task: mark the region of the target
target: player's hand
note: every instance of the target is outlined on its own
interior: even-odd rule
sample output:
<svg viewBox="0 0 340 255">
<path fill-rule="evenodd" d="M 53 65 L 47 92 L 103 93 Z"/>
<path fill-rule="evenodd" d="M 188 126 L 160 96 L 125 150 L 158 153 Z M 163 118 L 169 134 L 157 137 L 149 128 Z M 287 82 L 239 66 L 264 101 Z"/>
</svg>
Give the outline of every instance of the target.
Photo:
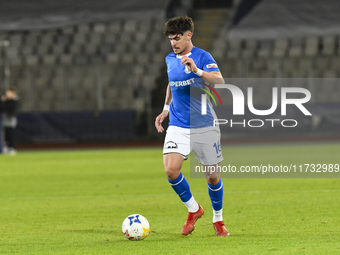
<svg viewBox="0 0 340 255">
<path fill-rule="evenodd" d="M 6 100 L 6 96 L 4 95 L 1 96 L 1 101 L 5 101 Z"/>
<path fill-rule="evenodd" d="M 186 65 L 189 71 L 190 70 L 192 72 L 196 73 L 197 71 L 197 67 L 192 58 L 190 58 L 187 56 L 182 56 L 181 61 L 181 65 Z"/>
<path fill-rule="evenodd" d="M 163 112 L 157 116 L 155 122 L 155 126 L 158 132 L 161 133 L 165 130 L 164 129 L 162 126 L 162 123 L 167 116 L 168 116 L 169 112 L 168 110 L 163 110 Z"/>
</svg>

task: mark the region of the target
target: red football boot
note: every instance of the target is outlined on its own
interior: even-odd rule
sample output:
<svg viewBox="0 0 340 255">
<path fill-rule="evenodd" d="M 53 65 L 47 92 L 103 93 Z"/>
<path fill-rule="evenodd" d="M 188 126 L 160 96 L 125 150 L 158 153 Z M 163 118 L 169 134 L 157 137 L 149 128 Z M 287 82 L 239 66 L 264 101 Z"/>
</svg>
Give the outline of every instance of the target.
<svg viewBox="0 0 340 255">
<path fill-rule="evenodd" d="M 220 221 L 213 223 L 213 224 L 216 234 L 216 236 L 229 236 L 229 234 L 226 228 L 224 223 L 222 222 L 224 221 Z"/>
<path fill-rule="evenodd" d="M 196 221 L 204 215 L 204 211 L 202 207 L 199 204 L 199 208 L 198 211 L 193 213 L 191 212 L 190 211 L 187 219 L 181 231 L 182 236 L 183 235 L 187 235 L 192 233 L 195 228 L 195 225 Z"/>
</svg>

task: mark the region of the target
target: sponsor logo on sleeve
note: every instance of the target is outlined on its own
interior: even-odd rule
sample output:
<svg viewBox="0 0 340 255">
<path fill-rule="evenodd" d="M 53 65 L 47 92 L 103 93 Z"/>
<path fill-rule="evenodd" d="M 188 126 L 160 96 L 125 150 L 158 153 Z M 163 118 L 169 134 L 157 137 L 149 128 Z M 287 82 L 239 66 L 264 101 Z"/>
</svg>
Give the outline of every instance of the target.
<svg viewBox="0 0 340 255">
<path fill-rule="evenodd" d="M 217 64 L 213 63 L 206 65 L 207 68 L 218 68 Z"/>
</svg>

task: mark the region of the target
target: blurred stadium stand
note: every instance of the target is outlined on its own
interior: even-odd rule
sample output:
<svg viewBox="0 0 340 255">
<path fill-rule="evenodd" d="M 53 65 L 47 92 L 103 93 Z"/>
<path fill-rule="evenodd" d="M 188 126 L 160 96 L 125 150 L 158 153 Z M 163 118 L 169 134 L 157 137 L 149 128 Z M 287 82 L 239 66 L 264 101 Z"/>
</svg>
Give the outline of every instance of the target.
<svg viewBox="0 0 340 255">
<path fill-rule="evenodd" d="M 164 57 L 170 49 L 169 45 L 164 43 L 164 38 L 162 34 L 164 19 L 154 19 L 138 20 L 119 20 L 108 23 L 99 23 L 40 31 L 10 32 L 2 34 L 2 40 L 10 41 L 10 45 L 7 49 L 7 56 L 11 72 L 10 81 L 12 85 L 16 85 L 20 90 L 21 100 L 21 111 L 27 112 L 36 111 L 42 112 L 51 111 L 66 111 L 116 109 L 130 109 L 143 110 L 143 104 L 134 105 L 134 94 L 147 88 L 151 90 L 154 86 L 154 79 L 158 75 L 160 66 L 164 61 Z M 98 103 L 98 97 L 102 97 L 103 104 Z"/>
<path fill-rule="evenodd" d="M 233 78 L 242 77 L 257 78 L 339 78 L 340 64 L 339 33 L 317 33 L 312 29 L 307 29 L 307 33 L 300 33 L 299 24 L 294 18 L 296 29 L 289 33 L 290 27 L 284 26 L 285 17 L 279 17 L 282 22 L 282 34 L 275 26 L 270 29 L 267 23 L 254 26 L 257 15 L 275 17 L 275 13 L 270 14 L 273 7 L 282 4 L 283 0 L 261 1 L 244 15 L 238 8 L 243 1 L 215 1 L 211 3 L 207 1 L 180 0 L 174 1 L 130 1 L 127 5 L 120 1 L 83 1 L 81 5 L 66 1 L 50 2 L 38 6 L 29 4 L 21 0 L 5 3 L 0 11 L 0 38 L 2 53 L 0 60 L 1 75 L 0 80 L 0 89 L 13 84 L 19 88 L 21 101 L 20 112 L 36 114 L 62 112 L 93 112 L 129 110 L 135 114 L 135 120 L 130 124 L 146 130 L 140 133 L 154 134 L 153 122 L 156 114 L 161 110 L 164 99 L 164 93 L 167 82 L 164 59 L 171 50 L 170 45 L 163 33 L 164 24 L 167 17 L 188 14 L 194 18 L 195 28 L 194 45 L 211 52 L 218 63 L 224 77 Z M 313 103 L 340 103 L 340 87 L 336 84 L 314 93 Z M 259 86 L 255 102 L 263 102 L 268 95 L 267 91 Z M 312 5 L 310 0 L 304 0 L 299 3 L 300 10 L 307 6 L 310 12 Z M 316 14 L 326 10 L 316 3 Z M 285 2 L 283 10 L 289 10 L 289 3 Z M 236 15 L 239 19 L 236 26 L 233 20 Z M 319 31 L 325 31 L 321 23 Z M 293 0 L 288 1 L 295 8 Z M 338 15 L 333 17 L 338 23 Z M 18 15 L 30 13 L 36 15 Z"/>
</svg>

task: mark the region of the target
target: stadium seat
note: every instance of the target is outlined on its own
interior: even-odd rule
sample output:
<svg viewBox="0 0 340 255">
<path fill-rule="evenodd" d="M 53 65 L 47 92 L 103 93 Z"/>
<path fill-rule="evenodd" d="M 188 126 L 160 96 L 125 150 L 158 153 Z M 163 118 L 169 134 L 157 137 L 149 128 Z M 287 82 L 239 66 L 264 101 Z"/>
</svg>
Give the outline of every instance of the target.
<svg viewBox="0 0 340 255">
<path fill-rule="evenodd" d="M 272 55 L 273 45 L 273 41 L 271 40 L 261 40 L 260 42 L 259 40 L 259 45 L 258 56 L 260 57 L 264 57 L 264 58 L 268 57 Z"/>
<path fill-rule="evenodd" d="M 111 53 L 107 55 L 107 62 L 110 63 L 118 63 L 118 62 L 120 59 L 120 57 L 118 53 Z"/>
<path fill-rule="evenodd" d="M 18 48 L 22 45 L 23 41 L 23 37 L 24 38 L 22 34 L 20 33 L 19 33 L 12 35 L 10 38 L 10 42 L 12 47 L 14 48 Z M 0 41 L 2 41 L 5 39 L 1 39 L 0 37 Z"/>
<path fill-rule="evenodd" d="M 324 75 L 323 73 L 323 78 L 337 78 L 338 76 L 336 72 L 337 71 L 331 70 L 327 70 L 329 71 L 325 71 Z"/>
<path fill-rule="evenodd" d="M 138 20 L 127 20 L 124 25 L 124 32 L 130 33 L 134 33 L 137 29 L 138 22 L 136 21 Z"/>
<path fill-rule="evenodd" d="M 132 64 L 134 61 L 134 55 L 130 53 L 126 53 L 124 54 L 123 54 L 122 58 L 122 62 L 126 64 Z"/>
<path fill-rule="evenodd" d="M 305 53 L 306 56 L 311 57 L 316 56 L 318 54 L 319 46 L 319 38 L 316 36 L 310 36 L 306 38 L 306 42 Z"/>
<path fill-rule="evenodd" d="M 322 54 L 325 55 L 333 55 L 335 54 L 336 40 L 335 36 L 324 36 L 322 40 Z"/>
<path fill-rule="evenodd" d="M 289 55 L 291 57 L 298 57 L 302 55 L 302 49 L 303 39 L 301 38 L 291 38 L 290 42 Z"/>
<path fill-rule="evenodd" d="M 273 55 L 280 58 L 285 56 L 288 46 L 288 42 L 287 38 L 277 38 L 279 39 L 275 39 L 275 43 Z"/>
<path fill-rule="evenodd" d="M 93 30 L 94 33 L 100 35 L 98 34 L 102 34 L 106 33 L 106 29 L 107 29 L 104 23 L 96 23 L 95 25 L 94 23 Z"/>
<path fill-rule="evenodd" d="M 246 58 L 250 58 L 255 56 L 255 53 L 257 49 L 258 43 L 259 42 L 255 39 L 251 39 L 247 40 L 245 45 L 245 49 L 242 50 L 242 56 Z"/>
<path fill-rule="evenodd" d="M 44 55 L 42 58 L 43 63 L 46 64 L 55 65 L 56 63 L 56 56 L 52 55 Z"/>
<path fill-rule="evenodd" d="M 49 48 L 49 44 L 42 44 L 44 45 L 39 45 L 39 47 L 37 47 L 36 54 L 41 55 L 39 56 L 43 56 L 49 54 L 50 50 Z"/>
<path fill-rule="evenodd" d="M 37 65 L 39 60 L 37 56 L 35 55 L 29 55 L 27 56 L 26 57 L 26 64 L 30 66 L 35 65 Z"/>
<path fill-rule="evenodd" d="M 136 31 L 135 38 L 136 42 L 141 43 L 146 41 L 148 34 L 147 32 L 143 31 L 138 31 L 137 33 Z"/>
<path fill-rule="evenodd" d="M 77 26 L 77 33 L 80 34 L 86 34 L 90 33 L 90 26 L 88 24 L 85 24 Z"/>
<path fill-rule="evenodd" d="M 7 48 L 7 57 L 10 59 L 14 58 L 19 57 L 19 47 L 14 47 L 16 46 L 12 45 L 11 46 Z M 2 57 L 1 59 L 3 59 Z"/>
<path fill-rule="evenodd" d="M 30 45 L 26 44 L 27 45 L 23 45 L 21 48 L 21 50 L 18 50 L 22 53 L 20 54 L 24 56 L 30 55 L 35 53 L 35 46 Z"/>
<path fill-rule="evenodd" d="M 31 47 L 36 45 L 38 41 L 38 39 L 40 36 L 40 34 L 36 32 L 32 32 L 32 33 L 27 34 L 25 38 L 25 45 L 31 46 Z"/>
<path fill-rule="evenodd" d="M 62 45 L 64 47 L 70 43 L 71 41 L 71 35 L 67 34 L 58 34 L 56 37 L 55 43 L 59 44 L 57 45 Z"/>
<path fill-rule="evenodd" d="M 116 34 L 121 31 L 121 27 L 120 22 L 116 22 L 118 21 L 114 22 L 113 22 L 108 25 L 108 34 L 112 33 Z"/>
<path fill-rule="evenodd" d="M 330 63 L 330 67 L 332 70 L 336 70 L 336 71 L 340 70 L 340 58 L 334 57 L 332 59 L 331 57 Z"/>
<path fill-rule="evenodd" d="M 229 46 L 227 50 L 227 56 L 231 58 L 235 58 L 239 56 L 240 55 L 241 47 L 241 40 L 235 39 L 231 39 L 233 40 L 229 40 L 227 45 Z"/>
<path fill-rule="evenodd" d="M 46 46 L 53 44 L 54 42 L 54 34 L 53 32 L 49 32 L 45 34 L 44 34 L 40 37 L 39 44 L 43 46 L 46 45 L 48 45 Z"/>
<path fill-rule="evenodd" d="M 144 20 L 140 21 L 140 25 L 139 30 L 141 33 L 150 33 L 148 32 L 152 31 L 152 21 L 149 19 Z"/>
</svg>

